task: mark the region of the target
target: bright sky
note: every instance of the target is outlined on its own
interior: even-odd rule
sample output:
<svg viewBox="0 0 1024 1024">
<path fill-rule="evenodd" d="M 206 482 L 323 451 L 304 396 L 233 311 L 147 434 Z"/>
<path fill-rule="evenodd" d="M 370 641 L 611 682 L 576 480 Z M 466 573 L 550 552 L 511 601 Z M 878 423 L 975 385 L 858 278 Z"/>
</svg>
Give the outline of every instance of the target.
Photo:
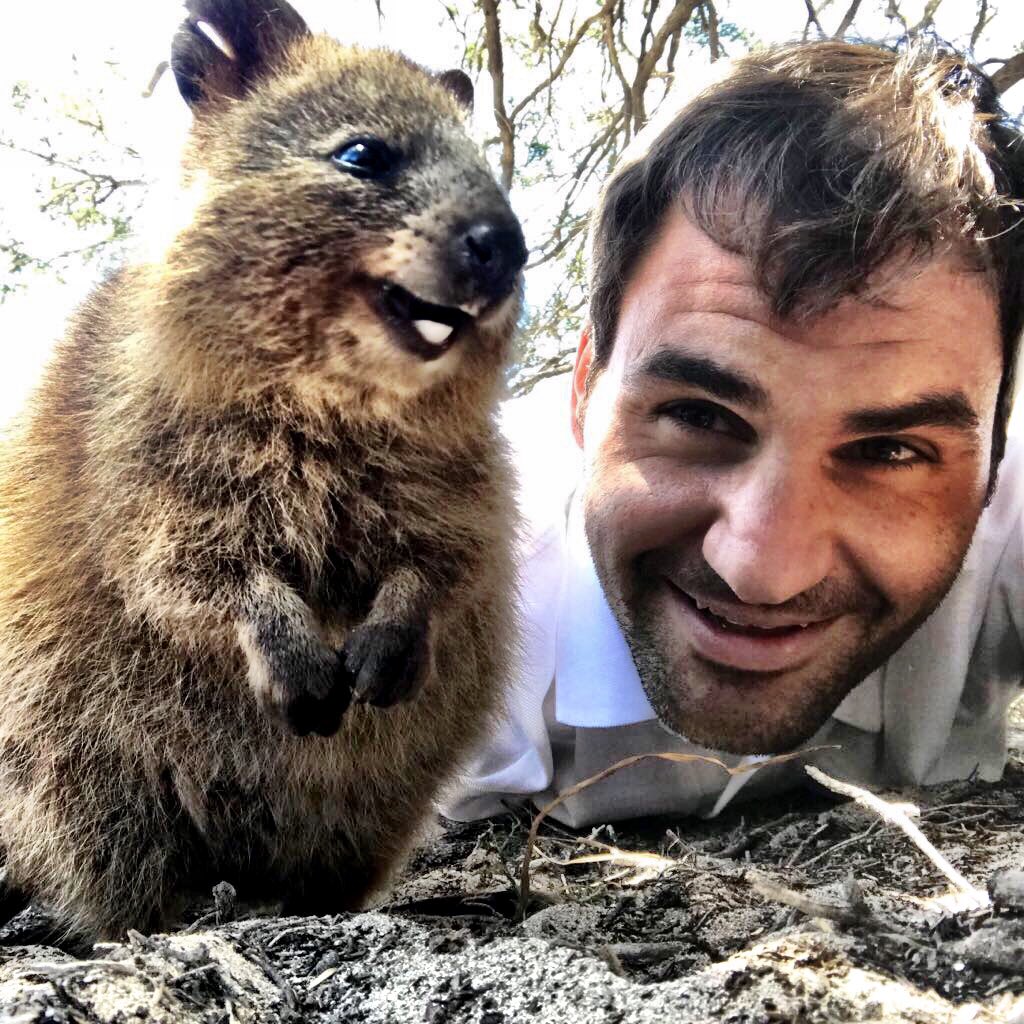
<svg viewBox="0 0 1024 1024">
<path fill-rule="evenodd" d="M 135 65 L 144 79 L 162 57 L 181 12 L 177 0 L 96 0 L 90 3 L 17 3 L 4 13 L 5 31 L 0 41 L 0 85 L 17 78 L 62 81 L 70 54 L 76 53 L 80 62 L 103 58 L 110 51 L 128 66 Z M 294 0 L 311 27 L 355 43 L 392 46 L 435 68 L 458 63 L 461 53 L 460 41 L 445 19 L 442 0 L 381 0 L 386 32 L 380 32 L 374 0 Z M 734 21 L 768 42 L 800 32 L 805 20 L 804 0 L 718 0 L 721 19 Z M 997 13 L 979 48 L 979 52 L 1006 57 L 994 44 L 1008 43 L 1012 49 L 1024 39 L 1024 6 L 1017 0 L 993 0 L 989 7 Z M 944 0 L 935 19 L 939 31 L 945 38 L 960 39 L 970 32 L 976 16 L 976 0 Z M 826 30 L 835 27 L 847 5 L 847 0 L 833 0 L 821 17 Z M 867 34 L 883 35 L 891 31 L 890 23 L 879 16 L 873 23 L 859 14 L 857 25 Z M 903 0 L 902 8 L 909 21 L 915 19 L 924 7 L 924 0 Z M 868 0 L 862 6 L 867 11 L 876 6 Z"/>
<path fill-rule="evenodd" d="M 122 91 L 110 99 L 124 141 L 145 152 L 156 165 L 169 161 L 189 119 L 168 73 L 150 100 L 140 96 L 158 62 L 166 57 L 169 41 L 181 16 L 180 0 L 95 0 L 83 3 L 67 0 L 59 3 L 14 3 L 4 11 L 4 31 L 0 36 L 0 95 L 8 96 L 15 81 L 27 80 L 42 92 L 75 92 L 76 81 L 88 80 L 90 69 L 115 58 L 127 81 Z M 392 47 L 433 68 L 458 67 L 463 42 L 445 16 L 442 0 L 381 0 L 385 17 L 382 32 L 373 0 L 293 0 L 313 29 L 327 31 L 344 41 Z M 11 393 L 20 391 L 59 330 L 70 306 L 77 302 L 96 274 L 89 268 L 62 287 L 41 283 L 0 306 L 0 330 L 5 342 L 0 383 L 0 422 Z M 717 0 L 721 19 L 733 21 L 768 42 L 800 34 L 806 19 L 804 0 Z M 992 0 L 997 14 L 978 46 L 979 56 L 1008 57 L 1024 40 L 1024 5 L 1018 0 Z M 970 33 L 976 14 L 976 0 L 944 0 L 936 19 L 939 33 L 946 39 L 962 42 Z M 0 196 L 0 221 L 15 232 L 33 203 L 32 192 L 15 181 Z M 492 133 L 488 108 L 489 84 L 485 74 L 478 84 L 478 128 Z M 892 25 L 879 16 L 874 22 L 861 17 L 856 24 L 866 36 L 892 35 Z M 827 31 L 840 20 L 849 0 L 834 0 L 821 17 Z M 925 0 L 904 0 L 902 7 L 909 21 L 918 17 Z M 1006 97 L 1009 109 L 1024 107 L 1023 82 Z M 512 195 L 519 213 L 527 215 L 528 192 Z M 13 178 L 28 177 L 30 164 L 13 162 Z M 513 96 L 530 87 L 509 81 L 507 89 Z M 31 220 L 35 241 L 41 229 L 38 218 Z M 864 0 L 864 9 L 876 7 L 874 0 Z M 57 240 L 55 252 L 68 244 Z"/>
</svg>

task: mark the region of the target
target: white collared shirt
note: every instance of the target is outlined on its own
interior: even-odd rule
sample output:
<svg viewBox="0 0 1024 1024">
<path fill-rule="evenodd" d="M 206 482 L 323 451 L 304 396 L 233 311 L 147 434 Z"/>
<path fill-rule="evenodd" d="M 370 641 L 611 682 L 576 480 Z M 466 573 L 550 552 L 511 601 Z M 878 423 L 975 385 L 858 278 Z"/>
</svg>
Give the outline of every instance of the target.
<svg viewBox="0 0 1024 1024">
<path fill-rule="evenodd" d="M 566 377 L 540 383 L 527 397 L 505 404 L 502 423 L 514 450 L 520 481 L 519 503 L 527 524 L 520 553 L 519 611 L 523 633 L 506 711 L 452 795 L 445 813 L 462 820 L 500 813 L 504 803 L 530 797 L 539 807 L 572 784 L 629 755 L 656 751 L 713 754 L 730 765 L 759 759 L 724 756 L 696 746 L 663 728 L 647 699 L 628 648 L 600 587 L 583 529 L 581 507 L 572 497 L 582 467 L 569 427 Z M 808 745 L 841 743 L 841 749 L 814 756 L 815 763 L 864 784 L 922 784 L 975 775 L 994 782 L 1005 767 L 1005 711 L 1024 683 L 1024 436 L 1011 437 L 992 504 L 983 513 L 958 579 L 938 608 L 893 656 L 852 691 Z M 716 814 L 741 790 L 745 796 L 793 786 L 804 776 L 798 765 L 771 766 L 731 777 L 713 766 L 649 760 L 606 779 L 561 805 L 553 815 L 574 826 L 647 814 Z"/>
</svg>

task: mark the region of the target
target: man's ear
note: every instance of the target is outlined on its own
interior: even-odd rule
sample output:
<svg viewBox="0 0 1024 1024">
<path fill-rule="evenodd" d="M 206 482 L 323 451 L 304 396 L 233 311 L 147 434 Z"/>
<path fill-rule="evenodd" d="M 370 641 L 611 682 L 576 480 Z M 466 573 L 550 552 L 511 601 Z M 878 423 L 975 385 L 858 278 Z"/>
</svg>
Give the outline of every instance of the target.
<svg viewBox="0 0 1024 1024">
<path fill-rule="evenodd" d="M 589 323 L 583 329 L 578 348 L 573 372 L 571 402 L 573 434 L 579 447 L 583 448 L 583 421 L 587 397 L 587 384 L 593 357 L 593 347 L 591 337 L 591 327 Z"/>
<path fill-rule="evenodd" d="M 300 15 L 284 0 L 185 0 L 187 16 L 173 39 L 170 64 L 182 96 L 197 111 L 206 103 L 222 98 L 241 98 L 281 62 L 290 44 L 309 33 L 308 27 Z"/>
</svg>

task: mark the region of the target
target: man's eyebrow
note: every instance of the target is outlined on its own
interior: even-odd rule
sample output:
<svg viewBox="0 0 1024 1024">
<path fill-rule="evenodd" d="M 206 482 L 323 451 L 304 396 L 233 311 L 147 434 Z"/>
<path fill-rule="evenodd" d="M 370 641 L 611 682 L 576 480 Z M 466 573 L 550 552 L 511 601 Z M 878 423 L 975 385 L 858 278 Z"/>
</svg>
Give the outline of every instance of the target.
<svg viewBox="0 0 1024 1024">
<path fill-rule="evenodd" d="M 630 383 L 641 377 L 652 377 L 665 381 L 697 387 L 722 400 L 735 402 L 759 409 L 769 405 L 768 395 L 763 387 L 750 378 L 733 369 L 725 367 L 706 357 L 687 354 L 673 349 L 662 349 L 653 353 L 628 375 Z"/>
<path fill-rule="evenodd" d="M 963 392 L 957 390 L 949 393 L 931 393 L 897 406 L 858 410 L 844 417 L 843 424 L 846 430 L 853 433 L 891 433 L 919 427 L 945 427 L 972 432 L 979 424 L 979 417 Z"/>
</svg>

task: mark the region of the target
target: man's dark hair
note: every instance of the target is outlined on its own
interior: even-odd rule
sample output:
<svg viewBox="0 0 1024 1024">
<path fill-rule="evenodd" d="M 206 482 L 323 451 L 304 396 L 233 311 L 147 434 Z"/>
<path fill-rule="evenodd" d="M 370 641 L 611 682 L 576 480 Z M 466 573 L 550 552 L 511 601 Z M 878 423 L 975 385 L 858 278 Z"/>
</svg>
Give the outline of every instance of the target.
<svg viewBox="0 0 1024 1024">
<path fill-rule="evenodd" d="M 947 253 L 986 276 L 998 301 L 1004 364 L 993 441 L 993 470 L 1002 458 L 1024 311 L 1024 204 L 1024 145 L 1016 127 L 1007 117 L 989 78 L 952 52 L 933 43 L 917 43 L 899 51 L 878 46 L 827 41 L 775 47 L 738 59 L 726 77 L 682 108 L 639 158 L 622 164 L 605 187 L 591 227 L 590 319 L 594 349 L 592 374 L 608 363 L 625 285 L 657 233 L 670 206 L 680 201 L 693 221 L 720 246 L 751 260 L 757 282 L 778 317 L 810 317 L 827 311 L 845 297 L 869 294 L 876 272 L 892 260 L 915 261 Z"/>
</svg>

